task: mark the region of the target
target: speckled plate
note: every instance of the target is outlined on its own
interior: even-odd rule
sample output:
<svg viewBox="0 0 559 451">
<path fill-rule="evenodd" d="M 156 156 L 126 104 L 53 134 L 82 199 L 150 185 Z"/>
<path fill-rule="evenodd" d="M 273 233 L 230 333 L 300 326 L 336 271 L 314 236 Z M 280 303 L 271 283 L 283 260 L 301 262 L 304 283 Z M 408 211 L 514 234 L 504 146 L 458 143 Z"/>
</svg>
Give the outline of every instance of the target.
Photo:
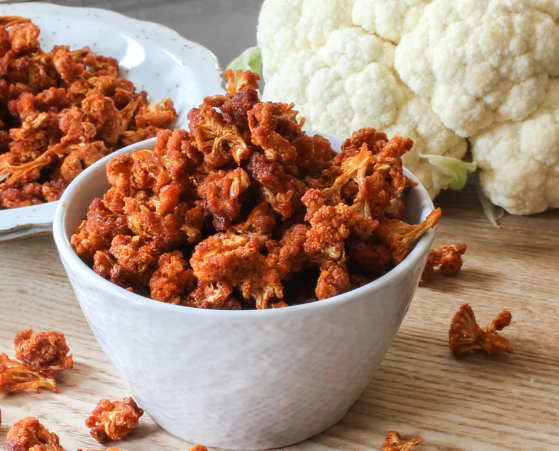
<svg viewBox="0 0 559 451">
<path fill-rule="evenodd" d="M 43 48 L 49 52 L 53 45 L 68 45 L 73 49 L 88 46 L 96 53 L 116 58 L 119 62 L 122 76 L 131 80 L 139 90 L 147 90 L 149 101 L 156 101 L 171 96 L 179 117 L 175 126 L 181 128 L 186 127 L 186 115 L 191 108 L 200 104 L 205 96 L 224 92 L 222 74 L 215 56 L 203 46 L 183 38 L 171 29 L 157 24 L 132 19 L 114 12 L 93 8 L 65 7 L 44 3 L 1 4 L 0 15 L 16 15 L 31 18 L 41 29 L 40 41 Z M 0 241 L 51 232 L 57 201 L 46 204 L 10 210 L 0 210 Z"/>
</svg>

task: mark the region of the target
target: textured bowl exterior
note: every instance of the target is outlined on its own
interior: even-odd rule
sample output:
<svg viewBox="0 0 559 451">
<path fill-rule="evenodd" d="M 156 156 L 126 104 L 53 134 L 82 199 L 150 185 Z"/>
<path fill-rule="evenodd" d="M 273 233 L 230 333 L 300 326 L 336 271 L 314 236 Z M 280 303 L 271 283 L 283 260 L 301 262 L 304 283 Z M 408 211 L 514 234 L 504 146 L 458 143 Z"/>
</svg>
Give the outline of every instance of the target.
<svg viewBox="0 0 559 451">
<path fill-rule="evenodd" d="M 420 278 L 434 234 L 433 230 L 423 237 L 402 264 L 378 280 L 356 290 L 324 301 L 281 309 L 262 311 L 212 311 L 164 304 L 129 292 L 101 278 L 82 262 L 69 245 L 69 238 L 85 214 L 91 200 L 107 190 L 104 159 L 79 176 L 64 194 L 57 211 L 54 224 L 54 235 L 64 265 L 86 318 L 102 348 L 119 372 L 123 381 L 136 400 L 159 425 L 172 434 L 189 441 L 213 447 L 254 450 L 287 446 L 319 433 L 339 421 L 365 388 L 384 357 L 406 313 Z M 409 213 L 417 222 L 425 217 L 433 208 L 426 191 L 420 186 L 412 189 L 408 199 Z M 156 140 L 151 140 L 141 148 L 152 148 Z M 334 145 L 341 143 L 337 138 L 329 137 Z"/>
</svg>

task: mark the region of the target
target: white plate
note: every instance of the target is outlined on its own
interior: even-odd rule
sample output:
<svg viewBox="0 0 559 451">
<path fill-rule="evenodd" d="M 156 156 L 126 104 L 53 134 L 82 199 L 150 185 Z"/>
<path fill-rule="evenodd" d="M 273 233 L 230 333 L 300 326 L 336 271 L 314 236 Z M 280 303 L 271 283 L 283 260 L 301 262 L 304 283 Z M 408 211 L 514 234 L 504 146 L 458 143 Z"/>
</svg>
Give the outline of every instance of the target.
<svg viewBox="0 0 559 451">
<path fill-rule="evenodd" d="M 157 101 L 170 96 L 173 101 L 179 117 L 174 127 L 186 128 L 186 115 L 191 108 L 199 105 L 206 96 L 224 92 L 222 73 L 215 56 L 203 46 L 183 38 L 171 29 L 157 24 L 132 19 L 114 12 L 93 8 L 66 7 L 42 3 L 23 3 L 0 6 L 0 15 L 16 15 L 29 18 L 41 28 L 40 42 L 44 50 L 49 51 L 55 45 L 68 45 L 73 49 L 89 46 L 94 53 L 117 58 L 121 68 L 120 75 L 132 81 L 138 90 L 147 90 L 149 101 Z M 52 231 L 52 222 L 58 201 L 34 206 L 0 211 L 0 241 L 23 237 Z"/>
</svg>

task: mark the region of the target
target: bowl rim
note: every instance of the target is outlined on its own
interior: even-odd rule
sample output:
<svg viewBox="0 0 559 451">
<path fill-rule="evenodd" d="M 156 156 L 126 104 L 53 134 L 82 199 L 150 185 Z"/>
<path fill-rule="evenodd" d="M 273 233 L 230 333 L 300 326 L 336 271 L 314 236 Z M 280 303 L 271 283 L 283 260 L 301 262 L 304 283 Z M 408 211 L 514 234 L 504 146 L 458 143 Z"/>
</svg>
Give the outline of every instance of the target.
<svg viewBox="0 0 559 451">
<path fill-rule="evenodd" d="M 11 12 L 25 16 L 25 11 L 31 11 L 26 16 L 41 14 L 56 16 L 62 13 L 62 17 L 70 19 L 72 15 L 78 15 L 79 17 L 92 16 L 91 21 L 96 22 L 102 21 L 114 27 L 116 33 L 124 22 L 128 28 L 145 29 L 153 29 L 168 36 L 165 43 L 161 43 L 158 47 L 177 55 L 184 44 L 205 54 L 208 61 L 208 66 L 213 68 L 213 74 L 205 73 L 207 81 L 214 77 L 216 82 L 220 80 L 221 87 L 225 90 L 224 80 L 218 59 L 212 51 L 201 44 L 186 38 L 170 27 L 146 20 L 136 19 L 115 11 L 95 7 L 59 5 L 50 3 L 34 2 L 0 4 L 0 10 L 6 13 Z M 46 234 L 52 229 L 52 218 L 60 200 L 11 209 L 0 209 L 0 219 L 8 225 L 0 224 L 0 242 L 35 234 L 35 229 Z M 186 126 L 186 122 L 172 125 L 174 129 Z"/>
<path fill-rule="evenodd" d="M 366 297 L 387 286 L 396 282 L 418 266 L 422 258 L 428 254 L 435 237 L 436 226 L 423 235 L 416 243 L 412 250 L 401 263 L 382 276 L 361 287 L 321 301 L 291 306 L 287 308 L 256 310 L 224 310 L 202 309 L 164 303 L 129 291 L 109 281 L 93 271 L 75 252 L 66 233 L 65 218 L 74 193 L 77 187 L 94 172 L 105 171 L 106 164 L 112 158 L 122 154 L 155 146 L 157 138 L 152 138 L 118 150 L 98 161 L 77 176 L 67 188 L 63 194 L 57 206 L 53 223 L 53 236 L 60 255 L 63 262 L 69 264 L 73 272 L 106 290 L 110 291 L 112 296 L 133 306 L 139 306 L 150 310 L 159 311 L 167 310 L 172 313 L 179 314 L 209 316 L 215 318 L 239 319 L 256 318 L 265 318 L 269 315 L 294 315 L 309 309 L 331 309 L 350 302 L 357 297 Z M 411 189 L 419 190 L 422 202 L 426 205 L 422 212 L 427 208 L 432 212 L 435 208 L 433 203 L 427 191 L 415 176 L 408 170 L 404 168 L 405 175 L 418 184 Z M 330 140 L 331 138 L 342 139 L 332 135 L 319 133 Z"/>
</svg>

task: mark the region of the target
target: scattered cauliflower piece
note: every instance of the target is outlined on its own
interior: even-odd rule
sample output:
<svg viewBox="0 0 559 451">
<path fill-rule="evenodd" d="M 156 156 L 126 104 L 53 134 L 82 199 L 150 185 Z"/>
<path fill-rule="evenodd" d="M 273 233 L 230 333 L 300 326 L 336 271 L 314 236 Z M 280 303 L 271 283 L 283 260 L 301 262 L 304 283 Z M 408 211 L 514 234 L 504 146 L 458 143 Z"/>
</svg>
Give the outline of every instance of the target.
<svg viewBox="0 0 559 451">
<path fill-rule="evenodd" d="M 452 320 L 449 332 L 449 348 L 452 354 L 457 355 L 465 355 L 472 351 L 484 350 L 491 354 L 495 354 L 503 351 L 510 354 L 515 353 L 508 340 L 497 332 L 510 325 L 513 316 L 506 310 L 503 311 L 488 324 L 485 328 L 481 328 L 477 322 L 473 310 L 469 304 L 463 304 Z"/>
<path fill-rule="evenodd" d="M 403 36 L 396 50 L 395 67 L 403 81 L 417 94 L 429 98 L 433 109 L 447 127 L 464 137 L 470 136 L 495 122 L 510 120 L 521 121 L 536 109 L 545 98 L 545 91 L 551 77 L 559 76 L 559 26 L 546 11 L 556 12 L 552 5 L 542 9 L 543 1 L 523 0 L 435 0 L 426 7 L 417 27 L 411 32 Z"/>
<path fill-rule="evenodd" d="M 390 431 L 387 435 L 385 441 L 382 445 L 382 451 L 412 451 L 412 448 L 421 443 L 421 439 L 413 439 L 403 444 L 402 439 L 399 433 L 395 431 Z"/>
<path fill-rule="evenodd" d="M 426 265 L 422 274 L 422 280 L 429 281 L 436 267 L 440 269 L 439 270 L 442 274 L 450 276 L 456 275 L 462 267 L 463 263 L 462 256 L 467 250 L 467 246 L 464 242 L 460 244 L 447 244 L 442 246 L 438 249 L 431 249 L 429 255 Z"/>
<path fill-rule="evenodd" d="M 559 79 L 554 79 L 551 83 L 545 100 L 541 106 L 524 121 L 497 123 L 470 138 L 473 156 L 481 169 L 480 180 L 484 194 L 495 204 L 500 206 L 512 214 L 532 214 L 559 207 Z"/>
</svg>

